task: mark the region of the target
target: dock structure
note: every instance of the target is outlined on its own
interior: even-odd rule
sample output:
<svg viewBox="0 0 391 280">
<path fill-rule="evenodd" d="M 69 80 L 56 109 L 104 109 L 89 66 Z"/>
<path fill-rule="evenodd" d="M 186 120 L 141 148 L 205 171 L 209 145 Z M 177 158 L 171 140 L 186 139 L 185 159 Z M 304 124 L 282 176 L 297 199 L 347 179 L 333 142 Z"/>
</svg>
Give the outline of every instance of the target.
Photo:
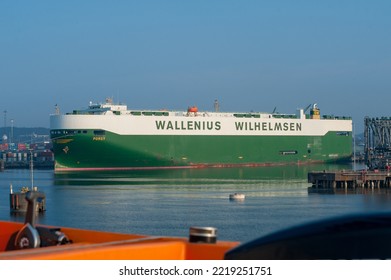
<svg viewBox="0 0 391 280">
<path fill-rule="evenodd" d="M 312 184 L 312 189 L 314 190 L 321 189 L 325 190 L 346 189 L 367 188 L 378 189 L 391 189 L 391 174 L 389 170 L 385 171 L 369 171 L 365 170 L 359 171 L 324 171 L 308 172 L 308 182 Z"/>
<path fill-rule="evenodd" d="M 26 198 L 26 194 L 30 191 L 27 187 L 22 188 L 21 191 L 17 192 L 13 192 L 12 188 L 12 184 L 10 187 L 10 193 L 9 197 L 10 203 L 10 211 L 12 214 L 19 213 L 26 213 L 28 209 L 28 202 Z M 40 192 L 38 192 L 38 190 L 35 186 L 32 191 L 33 192 L 39 194 L 40 196 L 37 200 L 36 206 L 34 210 L 37 212 L 45 212 L 46 210 L 46 197 L 44 193 Z"/>
<path fill-rule="evenodd" d="M 391 117 L 372 118 L 366 117 L 364 121 L 365 127 L 364 133 L 365 143 L 364 149 L 365 155 L 365 162 L 369 169 L 373 170 L 378 169 L 386 169 L 390 167 L 391 161 Z"/>
</svg>

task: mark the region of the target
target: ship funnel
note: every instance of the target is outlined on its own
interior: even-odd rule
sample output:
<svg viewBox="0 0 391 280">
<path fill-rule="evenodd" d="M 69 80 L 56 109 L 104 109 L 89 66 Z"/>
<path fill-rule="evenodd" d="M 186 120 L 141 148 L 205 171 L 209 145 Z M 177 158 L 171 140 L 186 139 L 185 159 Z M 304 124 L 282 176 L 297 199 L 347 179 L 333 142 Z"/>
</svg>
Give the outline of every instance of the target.
<svg viewBox="0 0 391 280">
<path fill-rule="evenodd" d="M 310 118 L 313 119 L 320 119 L 320 112 L 319 108 L 318 108 L 316 103 L 315 103 L 310 111 Z"/>
</svg>

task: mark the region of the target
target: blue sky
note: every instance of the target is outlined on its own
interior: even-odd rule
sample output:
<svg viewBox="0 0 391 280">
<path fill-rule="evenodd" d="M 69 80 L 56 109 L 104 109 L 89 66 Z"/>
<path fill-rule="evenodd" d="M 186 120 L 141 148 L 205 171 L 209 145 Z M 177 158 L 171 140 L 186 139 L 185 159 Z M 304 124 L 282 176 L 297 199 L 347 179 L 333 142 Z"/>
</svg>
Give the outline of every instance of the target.
<svg viewBox="0 0 391 280">
<path fill-rule="evenodd" d="M 222 111 L 271 111 L 276 107 L 280 113 L 291 113 L 312 103 L 317 103 L 323 114 L 352 116 L 357 130 L 363 130 L 363 117 L 391 116 L 391 1 L 332 0 L 324 1 L 260 1 L 201 0 L 193 1 L 17 1 L 0 1 L 0 80 L 1 112 L 7 110 L 7 126 L 12 118 L 17 127 L 49 126 L 49 114 L 53 113 L 55 104 L 64 112 L 86 107 L 89 101 L 100 102 L 109 96 L 136 109 L 184 109 L 193 104 L 204 110 L 212 110 L 214 100 L 218 98 Z M 3 113 L 1 126 L 5 125 Z"/>
</svg>

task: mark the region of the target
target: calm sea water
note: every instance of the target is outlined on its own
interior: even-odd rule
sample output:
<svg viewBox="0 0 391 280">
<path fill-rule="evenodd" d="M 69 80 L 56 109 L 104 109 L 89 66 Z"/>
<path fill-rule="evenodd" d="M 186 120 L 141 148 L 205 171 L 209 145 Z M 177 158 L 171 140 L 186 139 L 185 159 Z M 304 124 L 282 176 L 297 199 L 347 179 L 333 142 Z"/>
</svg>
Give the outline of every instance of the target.
<svg viewBox="0 0 391 280">
<path fill-rule="evenodd" d="M 93 173 L 54 174 L 51 170 L 34 170 L 34 184 L 46 194 L 46 203 L 47 211 L 39 216 L 38 223 L 59 226 L 150 235 L 177 236 L 187 236 L 189 227 L 194 226 L 212 226 L 217 228 L 219 240 L 234 240 L 245 242 L 275 231 L 303 223 L 346 214 L 391 211 L 391 195 L 368 192 L 364 194 L 308 194 L 307 172 L 317 170 L 351 169 L 351 166 L 331 165 L 315 165 L 311 166 L 295 166 L 248 168 L 204 169 Z M 29 170 L 6 170 L 0 173 L 0 220 L 24 221 L 24 216 L 9 214 L 9 187 L 12 182 L 14 192 L 23 186 L 31 186 Z M 229 194 L 236 192 L 246 194 L 246 199 L 242 202 L 229 201 Z"/>
</svg>

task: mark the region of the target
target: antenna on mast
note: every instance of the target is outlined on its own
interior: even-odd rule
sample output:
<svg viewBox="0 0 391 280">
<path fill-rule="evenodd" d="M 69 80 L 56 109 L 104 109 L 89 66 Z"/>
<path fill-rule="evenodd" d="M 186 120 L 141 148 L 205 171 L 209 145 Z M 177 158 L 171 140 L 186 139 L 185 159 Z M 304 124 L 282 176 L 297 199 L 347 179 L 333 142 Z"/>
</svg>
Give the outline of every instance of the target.
<svg viewBox="0 0 391 280">
<path fill-rule="evenodd" d="M 217 99 L 215 99 L 214 104 L 214 106 L 215 112 L 219 112 L 220 111 L 220 107 L 219 103 Z"/>
</svg>

